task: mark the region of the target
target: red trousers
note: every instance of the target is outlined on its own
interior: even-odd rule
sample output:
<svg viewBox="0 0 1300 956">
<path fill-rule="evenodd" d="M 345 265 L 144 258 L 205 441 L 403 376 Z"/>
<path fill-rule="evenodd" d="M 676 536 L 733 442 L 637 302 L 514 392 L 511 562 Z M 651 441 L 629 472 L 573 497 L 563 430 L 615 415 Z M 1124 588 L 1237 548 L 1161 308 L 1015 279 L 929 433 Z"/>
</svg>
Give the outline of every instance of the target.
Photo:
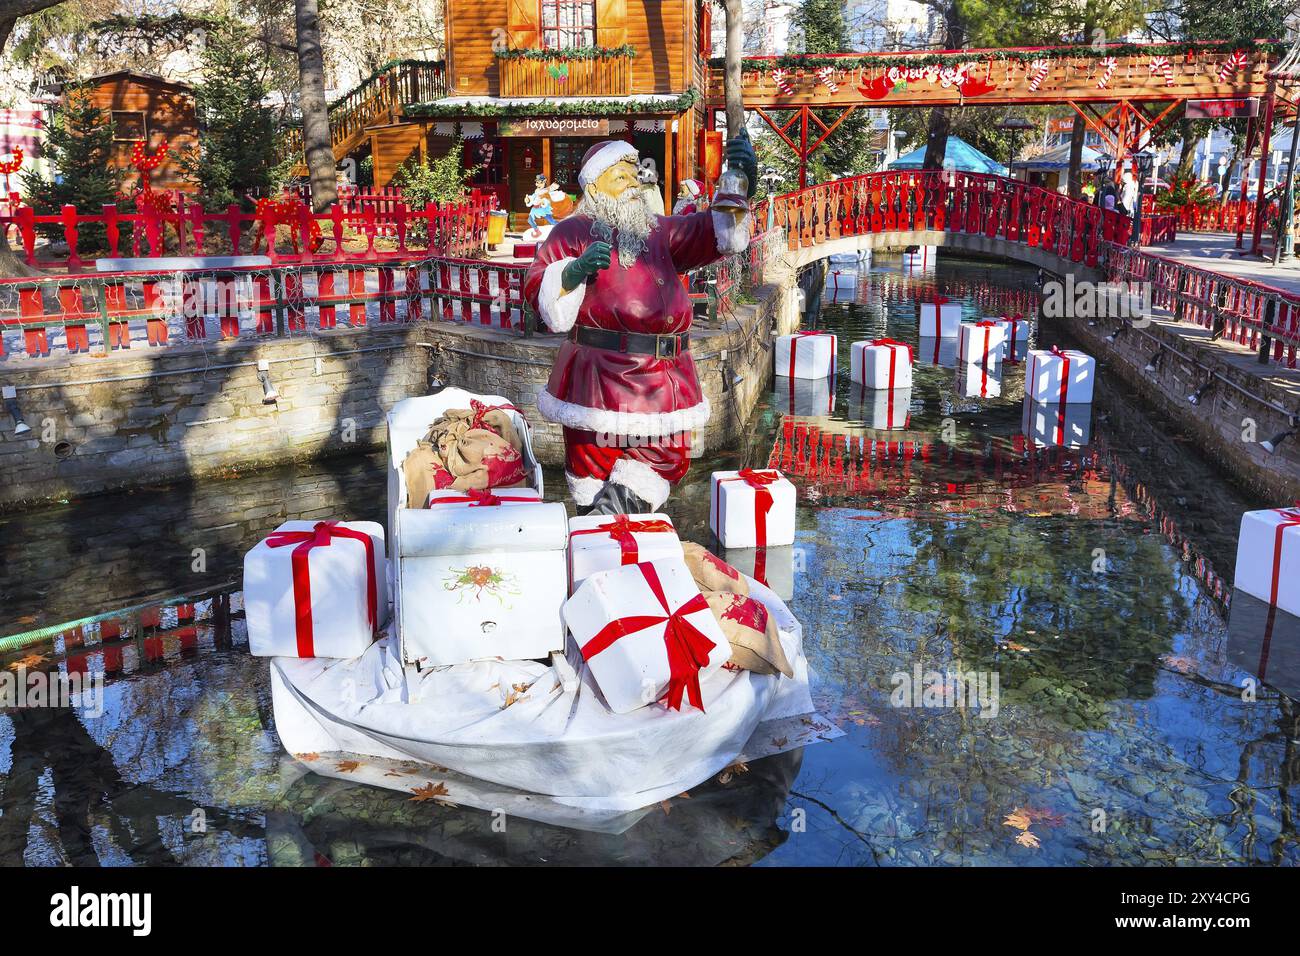
<svg viewBox="0 0 1300 956">
<path fill-rule="evenodd" d="M 565 427 L 563 431 L 566 450 L 566 472 L 576 500 L 581 506 L 589 503 L 599 485 L 612 478 L 619 483 L 624 484 L 653 506 L 658 508 L 666 500 L 671 486 L 683 478 L 690 466 L 690 432 L 661 437 L 636 439 L 634 443 L 620 441 L 621 437 Z M 591 489 L 589 494 L 579 489 Z"/>
</svg>

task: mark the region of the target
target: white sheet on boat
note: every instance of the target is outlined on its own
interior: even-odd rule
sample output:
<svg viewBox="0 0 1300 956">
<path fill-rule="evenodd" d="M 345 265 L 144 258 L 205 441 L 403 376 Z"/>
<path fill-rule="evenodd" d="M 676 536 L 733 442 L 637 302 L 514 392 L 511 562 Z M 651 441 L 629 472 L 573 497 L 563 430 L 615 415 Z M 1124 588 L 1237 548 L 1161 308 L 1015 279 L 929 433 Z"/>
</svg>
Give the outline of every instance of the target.
<svg viewBox="0 0 1300 956">
<path fill-rule="evenodd" d="M 686 706 L 676 712 L 655 704 L 627 714 L 611 713 L 570 641 L 570 657 L 580 678 L 565 690 L 564 675 L 549 663 L 488 661 L 415 671 L 402 665 L 396 640 L 391 632 L 356 660 L 273 658 L 271 668 L 277 732 L 289 753 L 348 752 L 435 764 L 478 779 L 549 797 L 559 803 L 598 813 L 626 812 L 678 795 L 721 771 L 741 755 L 761 722 L 813 713 L 800 626 L 780 598 L 755 581 L 750 590 L 776 617 L 786 654 L 794 666 L 795 679 L 728 670 L 715 671 L 701 681 L 705 712 Z"/>
</svg>

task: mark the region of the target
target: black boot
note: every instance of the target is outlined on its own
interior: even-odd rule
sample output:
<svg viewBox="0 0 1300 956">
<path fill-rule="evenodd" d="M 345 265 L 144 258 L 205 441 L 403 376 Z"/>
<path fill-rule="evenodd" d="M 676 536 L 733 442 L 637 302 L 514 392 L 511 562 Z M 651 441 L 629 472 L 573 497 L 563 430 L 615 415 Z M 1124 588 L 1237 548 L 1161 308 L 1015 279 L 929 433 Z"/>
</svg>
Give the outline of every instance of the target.
<svg viewBox="0 0 1300 956">
<path fill-rule="evenodd" d="M 637 496 L 625 485 L 608 480 L 595 497 L 588 514 L 602 515 L 646 513 L 653 511 L 649 503 Z"/>
</svg>

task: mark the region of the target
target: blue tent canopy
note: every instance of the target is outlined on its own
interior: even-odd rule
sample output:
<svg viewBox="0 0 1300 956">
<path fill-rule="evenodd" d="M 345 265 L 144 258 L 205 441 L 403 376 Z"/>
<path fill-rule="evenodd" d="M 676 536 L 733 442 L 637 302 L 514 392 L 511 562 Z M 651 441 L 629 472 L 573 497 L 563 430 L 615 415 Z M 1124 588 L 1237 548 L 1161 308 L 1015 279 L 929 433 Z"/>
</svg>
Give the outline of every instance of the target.
<svg viewBox="0 0 1300 956">
<path fill-rule="evenodd" d="M 1000 175 L 1007 175 L 1006 167 L 998 163 L 957 136 L 948 136 L 944 165 L 946 169 L 950 161 L 956 170 L 970 172 Z M 926 151 L 924 146 L 896 159 L 887 165 L 889 169 L 921 169 Z"/>
</svg>

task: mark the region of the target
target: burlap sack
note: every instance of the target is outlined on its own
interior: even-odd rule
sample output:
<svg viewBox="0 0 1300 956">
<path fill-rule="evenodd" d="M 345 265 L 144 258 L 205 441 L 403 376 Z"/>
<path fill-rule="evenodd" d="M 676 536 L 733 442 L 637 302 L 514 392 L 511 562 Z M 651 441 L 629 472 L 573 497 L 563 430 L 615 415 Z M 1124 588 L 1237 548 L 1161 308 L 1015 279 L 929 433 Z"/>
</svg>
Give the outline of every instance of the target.
<svg viewBox="0 0 1300 956">
<path fill-rule="evenodd" d="M 717 591 L 749 595 L 749 587 L 747 579 L 737 570 L 714 555 L 702 546 L 693 542 L 682 542 L 683 556 L 697 586 L 703 591 Z"/>
<path fill-rule="evenodd" d="M 425 508 L 430 491 L 436 488 L 436 473 L 445 471 L 443 461 L 434 448 L 429 443 L 421 441 L 407 456 L 403 463 L 407 491 L 406 508 Z"/>
<path fill-rule="evenodd" d="M 769 675 L 780 673 L 792 678 L 794 674 L 781 645 L 777 626 L 765 605 L 753 598 L 732 592 L 703 591 L 704 596 L 729 643 L 732 651 L 729 663 L 752 672 Z"/>
<path fill-rule="evenodd" d="M 453 479 L 449 487 L 457 490 L 519 487 L 527 482 L 522 455 L 508 440 L 490 430 L 470 428 L 463 433 L 445 457 L 445 464 Z"/>
<path fill-rule="evenodd" d="M 467 409 L 448 409 L 433 423 L 428 440 L 438 448 L 440 443 L 432 437 L 435 431 L 452 431 L 457 439 L 467 430 L 486 428 L 504 439 L 519 453 L 523 453 L 523 442 L 517 431 L 509 414 L 506 410 L 478 404 L 478 407 Z"/>
</svg>

